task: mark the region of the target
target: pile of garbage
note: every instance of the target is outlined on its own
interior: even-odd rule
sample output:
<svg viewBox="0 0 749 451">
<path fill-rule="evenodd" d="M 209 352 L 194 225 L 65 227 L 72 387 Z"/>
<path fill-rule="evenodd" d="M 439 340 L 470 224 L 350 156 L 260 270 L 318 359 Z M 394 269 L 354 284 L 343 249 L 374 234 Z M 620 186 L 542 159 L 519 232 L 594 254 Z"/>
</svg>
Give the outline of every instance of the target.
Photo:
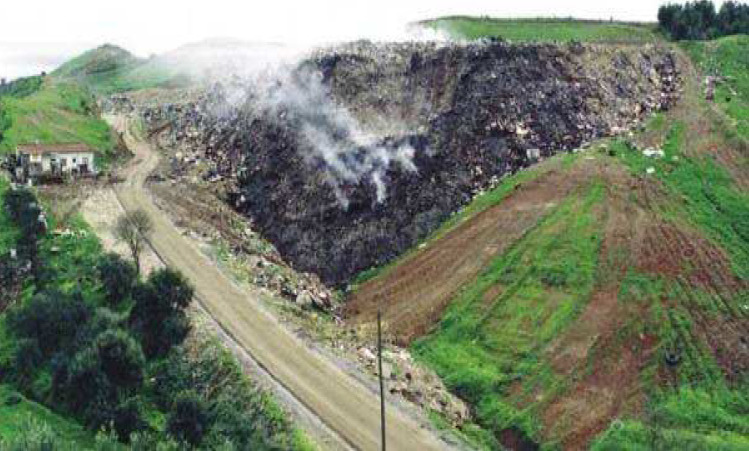
<svg viewBox="0 0 749 451">
<path fill-rule="evenodd" d="M 229 181 L 225 199 L 241 213 L 251 217 L 255 226 L 297 270 L 318 274 L 324 283 L 342 286 L 363 269 L 386 263 L 438 227 L 447 217 L 503 177 L 558 152 L 569 151 L 598 138 L 623 133 L 645 120 L 652 112 L 669 108 L 679 95 L 680 79 L 675 54 L 659 46 L 621 47 L 598 45 L 510 44 L 498 41 L 463 44 L 412 43 L 382 44 L 359 42 L 318 51 L 295 67 L 283 80 L 258 87 L 238 80 L 213 85 L 192 101 L 151 106 L 140 111 L 148 130 L 163 147 L 180 150 L 173 156 L 173 172 L 178 176 L 198 169 L 205 182 Z M 309 73 L 315 74 L 324 94 L 300 100 L 295 96 L 320 89 L 306 82 L 287 92 L 278 86 L 291 83 Z M 311 101 L 320 107 L 311 113 L 298 110 Z"/>
</svg>

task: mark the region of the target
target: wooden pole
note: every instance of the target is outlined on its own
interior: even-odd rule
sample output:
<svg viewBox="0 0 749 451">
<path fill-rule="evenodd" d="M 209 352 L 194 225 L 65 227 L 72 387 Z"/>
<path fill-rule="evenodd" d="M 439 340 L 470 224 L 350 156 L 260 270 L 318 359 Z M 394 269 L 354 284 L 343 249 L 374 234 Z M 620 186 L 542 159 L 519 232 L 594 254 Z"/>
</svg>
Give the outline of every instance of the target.
<svg viewBox="0 0 749 451">
<path fill-rule="evenodd" d="M 385 410 L 385 404 L 384 381 L 382 366 L 382 345 L 381 322 L 381 310 L 378 309 L 377 320 L 378 342 L 378 361 L 381 402 L 381 435 L 382 451 L 386 451 L 386 433 Z"/>
</svg>

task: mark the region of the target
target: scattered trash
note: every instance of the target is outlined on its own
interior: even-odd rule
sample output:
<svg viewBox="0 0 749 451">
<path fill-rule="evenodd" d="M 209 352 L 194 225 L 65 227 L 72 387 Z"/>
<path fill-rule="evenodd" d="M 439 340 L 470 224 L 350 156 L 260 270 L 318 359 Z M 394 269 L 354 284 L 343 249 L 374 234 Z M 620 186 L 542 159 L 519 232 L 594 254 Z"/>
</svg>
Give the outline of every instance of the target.
<svg viewBox="0 0 749 451">
<path fill-rule="evenodd" d="M 646 169 L 646 173 L 648 174 L 652 174 L 655 173 L 655 168 L 653 167 L 649 167 Z"/>
<path fill-rule="evenodd" d="M 646 157 L 650 157 L 661 158 L 665 156 L 665 152 L 663 150 L 654 148 L 647 148 L 642 152 Z"/>
</svg>

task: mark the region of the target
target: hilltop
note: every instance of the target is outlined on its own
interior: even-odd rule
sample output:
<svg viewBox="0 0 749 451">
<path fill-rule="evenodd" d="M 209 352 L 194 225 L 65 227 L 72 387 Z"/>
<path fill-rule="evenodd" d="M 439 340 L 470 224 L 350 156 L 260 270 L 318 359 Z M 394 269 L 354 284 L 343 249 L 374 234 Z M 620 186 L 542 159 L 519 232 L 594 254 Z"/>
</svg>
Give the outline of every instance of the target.
<svg viewBox="0 0 749 451">
<path fill-rule="evenodd" d="M 605 43 L 625 43 L 640 44 L 656 42 L 659 38 L 654 24 L 610 21 L 584 20 L 569 18 L 542 18 L 512 19 L 464 16 L 450 16 L 420 21 L 419 25 L 446 33 L 453 39 L 462 39 L 499 38 L 520 42 L 566 42 L 571 41 Z"/>
<path fill-rule="evenodd" d="M 117 92 L 128 91 L 160 86 L 180 85 L 185 81 L 157 57 L 146 59 L 138 58 L 128 51 L 112 44 L 106 44 L 88 51 L 64 64 L 53 72 L 53 76 L 63 80 L 74 81 L 86 87 L 99 94 L 105 95 Z"/>
</svg>

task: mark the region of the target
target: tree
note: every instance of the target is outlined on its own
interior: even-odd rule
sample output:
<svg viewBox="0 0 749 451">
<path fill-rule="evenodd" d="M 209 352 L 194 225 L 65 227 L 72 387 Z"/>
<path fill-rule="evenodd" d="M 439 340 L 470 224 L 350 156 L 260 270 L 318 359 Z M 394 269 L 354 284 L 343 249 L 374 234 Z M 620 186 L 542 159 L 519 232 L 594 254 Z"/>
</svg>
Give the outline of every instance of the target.
<svg viewBox="0 0 749 451">
<path fill-rule="evenodd" d="M 7 313 L 7 328 L 18 337 L 36 340 L 42 354 L 45 358 L 62 349 L 68 348 L 75 341 L 76 337 L 91 316 L 91 309 L 80 297 L 68 296 L 56 291 L 44 291 L 33 296 L 28 302 L 17 305 Z"/>
<path fill-rule="evenodd" d="M 18 239 L 17 246 L 20 257 L 28 259 L 31 262 L 33 273 L 36 274 L 38 270 L 38 240 L 46 231 L 46 221 L 41 208 L 38 204 L 36 198 L 32 192 L 24 188 L 9 191 L 5 196 L 4 205 L 10 217 L 16 224 L 19 228 L 21 233 Z"/>
<path fill-rule="evenodd" d="M 116 421 L 119 415 L 129 415 L 118 410 L 122 400 L 129 398 L 136 393 L 142 386 L 144 378 L 145 359 L 139 344 L 125 331 L 118 328 L 101 333 L 91 345 L 80 351 L 71 359 L 67 360 L 60 358 L 53 362 L 53 385 L 56 397 L 65 403 L 74 412 L 82 415 L 88 425 L 94 428 L 108 425 Z"/>
<path fill-rule="evenodd" d="M 678 40 L 687 39 L 708 39 L 731 34 L 749 33 L 749 5 L 743 4 L 733 1 L 724 2 L 717 14 L 713 2 L 708 0 L 701 0 L 688 2 L 683 5 L 675 4 L 667 4 L 660 7 L 658 13 L 658 20 L 660 27 L 674 39 Z"/>
<path fill-rule="evenodd" d="M 108 330 L 99 335 L 93 345 L 101 369 L 111 383 L 120 391 L 133 392 L 143 383 L 145 360 L 141 347 L 125 330 Z"/>
<path fill-rule="evenodd" d="M 147 425 L 143 418 L 142 410 L 140 400 L 136 396 L 125 400 L 118 405 L 114 412 L 114 417 L 112 421 L 112 425 L 120 441 L 128 442 L 133 434 L 146 429 Z"/>
<path fill-rule="evenodd" d="M 136 268 L 136 274 L 140 274 L 140 256 L 147 240 L 153 229 L 153 224 L 150 218 L 146 212 L 142 210 L 136 210 L 131 212 L 126 213 L 119 218 L 115 226 L 115 234 L 117 238 L 128 246 Z"/>
<path fill-rule="evenodd" d="M 189 331 L 189 322 L 184 311 L 189 304 L 194 294 L 194 289 L 182 274 L 169 268 L 154 271 L 145 283 L 139 285 L 134 289 L 133 296 L 135 303 L 130 315 L 130 323 L 136 334 L 140 337 L 144 351 L 148 357 L 165 355 L 173 346 L 182 342 Z"/>
<path fill-rule="evenodd" d="M 181 442 L 186 443 L 194 447 L 199 446 L 204 436 L 210 428 L 211 421 L 207 405 L 194 391 L 188 391 L 179 395 L 173 404 L 172 409 L 167 418 L 166 429 L 169 435 Z"/>
<path fill-rule="evenodd" d="M 100 257 L 96 268 L 104 289 L 106 299 L 110 305 L 115 306 L 130 296 L 132 292 L 133 286 L 137 278 L 137 272 L 135 266 L 118 255 L 114 253 L 107 253 Z"/>
</svg>

